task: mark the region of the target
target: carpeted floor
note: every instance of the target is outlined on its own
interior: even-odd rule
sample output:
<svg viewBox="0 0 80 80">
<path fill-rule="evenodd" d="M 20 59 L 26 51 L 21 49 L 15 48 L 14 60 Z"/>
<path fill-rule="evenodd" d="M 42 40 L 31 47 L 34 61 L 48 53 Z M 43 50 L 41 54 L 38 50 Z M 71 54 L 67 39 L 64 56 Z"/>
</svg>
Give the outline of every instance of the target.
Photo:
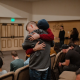
<svg viewBox="0 0 80 80">
<path fill-rule="evenodd" d="M 2 68 L 3 70 L 7 70 L 9 73 L 10 69 L 10 65 L 11 61 L 13 61 L 11 54 L 11 51 L 3 51 L 3 56 L 5 57 L 1 59 L 3 59 L 3 64 Z M 25 51 L 24 50 L 20 50 L 18 51 L 17 51 L 19 58 L 24 60 L 25 62 Z M 1 57 L 1 53 L 0 55 Z"/>
</svg>

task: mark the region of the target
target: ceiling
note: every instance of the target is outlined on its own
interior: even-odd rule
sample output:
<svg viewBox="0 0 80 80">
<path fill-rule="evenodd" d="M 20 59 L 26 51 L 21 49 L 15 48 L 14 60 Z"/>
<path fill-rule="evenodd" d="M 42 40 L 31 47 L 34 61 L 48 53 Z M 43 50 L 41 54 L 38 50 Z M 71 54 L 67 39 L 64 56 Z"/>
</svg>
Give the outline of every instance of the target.
<svg viewBox="0 0 80 80">
<path fill-rule="evenodd" d="M 48 1 L 48 0 L 12 0 L 12 1 Z M 3 1 L 3 0 L 0 0 L 0 1 Z M 5 2 L 6 0 L 4 0 Z M 8 2 L 9 0 L 7 0 Z M 11 1 L 11 0 L 10 1 Z"/>
</svg>

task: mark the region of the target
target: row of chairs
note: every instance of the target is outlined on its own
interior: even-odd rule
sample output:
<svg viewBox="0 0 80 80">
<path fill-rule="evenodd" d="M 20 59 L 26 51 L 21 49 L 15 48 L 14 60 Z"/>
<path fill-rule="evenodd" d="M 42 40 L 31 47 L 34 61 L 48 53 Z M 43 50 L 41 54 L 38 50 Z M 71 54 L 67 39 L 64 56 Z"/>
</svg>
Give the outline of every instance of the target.
<svg viewBox="0 0 80 80">
<path fill-rule="evenodd" d="M 9 72 L 6 74 L 0 76 L 0 80 L 29 80 L 30 79 L 29 74 L 29 65 L 25 66 L 16 70 L 15 72 Z M 58 67 L 59 60 L 60 62 L 63 57 L 63 53 L 61 52 L 60 51 L 57 55 L 55 54 L 50 55 L 51 59 L 51 70 L 53 78 L 57 79 L 55 77 L 54 71 L 53 71 L 55 67 Z M 58 69 L 59 71 L 59 68 Z"/>
<path fill-rule="evenodd" d="M 9 72 L 6 74 L 0 76 L 0 80 L 29 80 L 29 65 L 25 66 L 16 70 L 15 72 Z"/>
</svg>

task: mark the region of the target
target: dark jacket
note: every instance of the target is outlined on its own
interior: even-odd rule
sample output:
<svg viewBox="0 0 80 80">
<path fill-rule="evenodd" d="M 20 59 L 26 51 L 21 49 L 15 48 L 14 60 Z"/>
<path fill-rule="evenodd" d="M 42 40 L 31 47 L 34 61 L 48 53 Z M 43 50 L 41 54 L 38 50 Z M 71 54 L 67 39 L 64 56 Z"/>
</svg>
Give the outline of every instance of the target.
<svg viewBox="0 0 80 80">
<path fill-rule="evenodd" d="M 65 33 L 64 29 L 63 31 L 60 31 L 59 33 L 59 37 L 61 41 L 64 41 Z"/>
<path fill-rule="evenodd" d="M 40 39 L 39 39 L 32 41 L 31 42 L 28 38 L 31 36 L 27 36 L 23 44 L 22 45 L 23 49 L 26 50 L 30 48 L 33 48 L 38 41 L 40 41 L 40 43 L 43 43 L 43 41 L 46 45 L 45 50 L 41 50 L 34 52 L 30 55 L 29 67 L 32 69 L 44 69 L 50 66 L 50 46 L 51 46 L 49 41 L 44 41 Z M 30 32 L 31 35 L 34 31 L 35 32 L 39 34 L 48 34 L 46 32 L 40 29 L 36 29 L 38 30 L 34 30 L 31 34 Z"/>
<path fill-rule="evenodd" d="M 78 35 L 79 34 L 72 34 L 74 35 L 70 35 L 71 40 L 74 41 L 79 40 Z"/>
</svg>

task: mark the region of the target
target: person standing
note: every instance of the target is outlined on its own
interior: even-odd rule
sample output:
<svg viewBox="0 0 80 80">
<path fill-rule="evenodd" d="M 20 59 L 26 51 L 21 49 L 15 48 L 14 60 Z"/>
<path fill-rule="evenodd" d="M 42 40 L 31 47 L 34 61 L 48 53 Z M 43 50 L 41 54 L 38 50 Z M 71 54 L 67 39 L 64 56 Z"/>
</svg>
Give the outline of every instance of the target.
<svg viewBox="0 0 80 80">
<path fill-rule="evenodd" d="M 27 36 L 23 44 L 22 45 L 23 49 L 26 50 L 30 48 L 33 48 L 33 50 L 36 52 L 33 52 L 30 56 L 29 67 L 30 79 L 33 80 L 47 80 L 48 71 L 50 64 L 50 48 L 51 46 L 49 41 L 44 41 L 41 39 L 39 39 L 31 41 L 29 39 L 30 36 Z M 27 32 L 28 30 L 30 34 L 33 34 L 35 32 L 39 34 L 46 34 L 48 33 L 38 28 L 36 22 L 32 21 L 28 23 L 26 27 L 27 28 Z M 35 49 L 34 47 L 37 42 L 40 44 L 43 44 L 43 48 L 44 46 L 43 50 L 40 50 L 36 51 L 36 47 Z M 44 56 L 45 55 L 47 56 Z"/>
<path fill-rule="evenodd" d="M 60 42 L 60 47 L 64 44 L 64 40 L 65 34 L 64 27 L 62 26 L 60 26 L 59 38 Z"/>
<path fill-rule="evenodd" d="M 75 28 L 73 28 L 73 30 L 70 36 L 71 42 L 75 43 L 75 42 L 79 40 L 78 35 L 79 37 L 79 33 L 77 29 Z"/>
</svg>

